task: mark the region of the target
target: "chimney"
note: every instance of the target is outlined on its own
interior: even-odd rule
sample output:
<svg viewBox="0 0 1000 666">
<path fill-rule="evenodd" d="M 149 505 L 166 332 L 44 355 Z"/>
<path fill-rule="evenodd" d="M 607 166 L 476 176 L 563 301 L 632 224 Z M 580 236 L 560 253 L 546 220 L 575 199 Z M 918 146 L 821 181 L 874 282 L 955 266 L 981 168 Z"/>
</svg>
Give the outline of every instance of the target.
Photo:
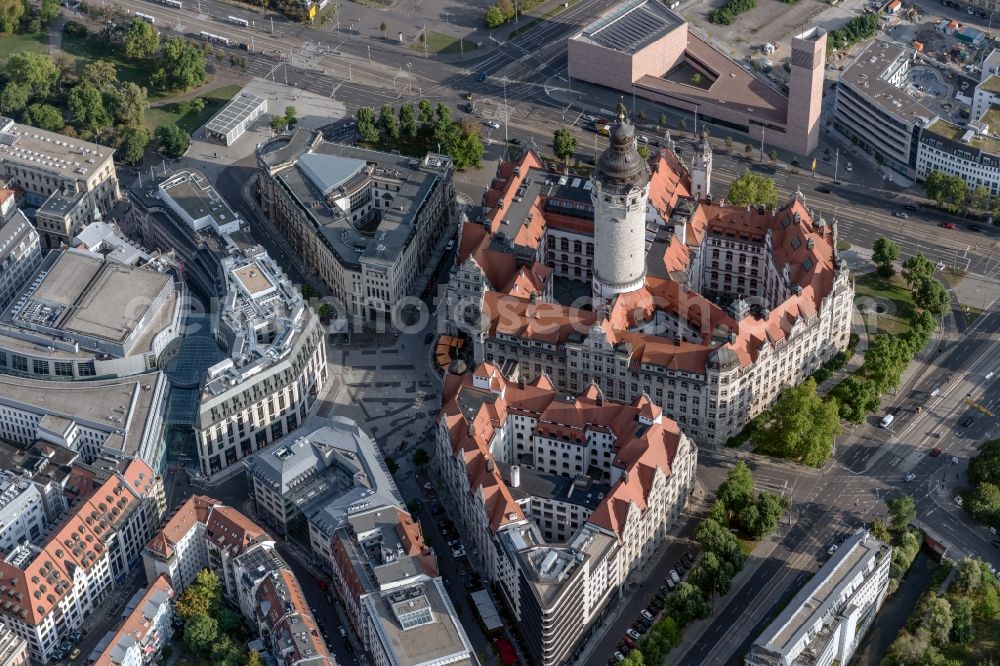
<svg viewBox="0 0 1000 666">
<path fill-rule="evenodd" d="M 510 469 L 510 484 L 512 488 L 518 488 L 520 485 L 520 465 L 513 465 Z"/>
</svg>

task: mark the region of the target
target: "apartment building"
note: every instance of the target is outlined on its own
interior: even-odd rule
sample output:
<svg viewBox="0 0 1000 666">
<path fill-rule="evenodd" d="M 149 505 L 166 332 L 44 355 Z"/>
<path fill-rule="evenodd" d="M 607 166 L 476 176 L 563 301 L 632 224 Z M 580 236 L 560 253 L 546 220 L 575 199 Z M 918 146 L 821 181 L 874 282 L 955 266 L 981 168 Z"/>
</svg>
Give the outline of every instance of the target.
<svg viewBox="0 0 1000 666">
<path fill-rule="evenodd" d="M 477 664 L 470 643 L 442 583 L 436 559 L 426 545 L 419 523 L 409 514 L 376 444 L 356 423 L 342 416 L 329 419 L 312 419 L 298 431 L 258 453 L 246 470 L 258 514 L 269 525 L 304 544 L 331 574 L 349 622 L 378 666 L 436 663 Z"/>
<path fill-rule="evenodd" d="M 532 382 L 545 375 L 557 389 L 576 394 L 595 382 L 607 399 L 629 404 L 645 393 L 697 443 L 722 444 L 773 403 L 783 388 L 800 382 L 848 344 L 853 287 L 847 267 L 836 254 L 837 223 L 814 215 L 798 192 L 779 208 L 753 210 L 691 198 L 689 175 L 670 150 L 663 150 L 646 164 L 635 153 L 635 131 L 623 117 L 612 131 L 612 145 L 602 156 L 590 182 L 547 172 L 530 150 L 518 164 L 502 164 L 484 202 L 484 223 L 466 222 L 441 314 L 446 328 L 471 338 L 475 363 L 487 362 L 499 367 L 508 379 Z M 571 277 L 587 295 L 568 305 L 551 299 L 546 266 L 552 256 L 575 269 Z M 602 260 L 612 273 L 627 265 L 628 281 L 598 280 Z M 641 248 L 634 238 L 644 239 L 645 266 L 634 261 Z M 629 263 L 612 259 L 623 252 L 631 257 Z M 700 169 L 708 171 L 711 163 L 702 156 Z M 575 227 L 572 240 L 561 228 Z M 495 254 L 507 254 L 506 262 L 494 260 Z M 617 173 L 618 165 L 625 165 L 629 173 Z"/>
<path fill-rule="evenodd" d="M 5 626 L 0 625 L 0 666 L 25 666 L 30 663 L 27 641 Z"/>
<path fill-rule="evenodd" d="M 69 508 L 66 495 L 66 486 L 74 465 L 80 458 L 80 454 L 70 449 L 48 442 L 39 440 L 25 448 L 21 448 L 0 440 L 0 470 L 23 479 L 34 485 L 41 497 L 46 521 L 50 524 L 56 523 Z"/>
<path fill-rule="evenodd" d="M 38 540 L 49 523 L 42 494 L 38 487 L 25 476 L 9 470 L 0 470 L 0 552 L 8 552 L 17 545 Z"/>
<path fill-rule="evenodd" d="M 5 309 L 13 300 L 29 277 L 36 270 L 42 259 L 40 238 L 38 232 L 19 209 L 0 221 L 0 310 Z"/>
<path fill-rule="evenodd" d="M 279 137 L 258 150 L 258 193 L 262 207 L 309 269 L 316 272 L 342 304 L 346 316 L 361 321 L 387 320 L 395 307 L 407 297 L 418 296 L 425 290 L 453 232 L 454 205 L 453 164 L 448 156 L 432 153 L 418 159 L 325 142 L 319 132 L 299 128 L 289 137 Z"/>
<path fill-rule="evenodd" d="M 64 522 L 40 539 L 18 545 L 5 554 L 0 564 L 0 575 L 4 582 L 0 595 L 0 621 L 28 643 L 28 649 L 33 661 L 46 662 L 50 653 L 68 633 L 81 627 L 84 619 L 92 613 L 114 588 L 116 583 L 137 563 L 142 547 L 152 534 L 160 514 L 157 496 L 162 494 L 162 480 L 142 461 L 132 461 L 123 469 L 110 476 L 107 481 L 81 494 Z"/>
<path fill-rule="evenodd" d="M 167 575 L 178 593 L 193 581 L 199 571 L 206 569 L 214 571 L 222 582 L 224 598 L 236 607 L 258 631 L 279 666 L 334 666 L 335 662 L 327 651 L 323 638 L 295 577 L 275 549 L 275 543 L 265 530 L 238 511 L 206 496 L 192 496 L 171 515 L 162 528 L 149 542 L 143 554 L 145 573 L 150 582 Z"/>
<path fill-rule="evenodd" d="M 64 135 L 17 123 L 8 118 L 0 117 L 0 178 L 7 180 L 7 187 L 17 186 L 22 190 L 25 204 L 29 206 L 43 244 L 47 248 L 58 248 L 62 244 L 69 246 L 77 231 L 97 216 L 109 213 L 120 194 L 113 158 L 113 149 Z"/>
<path fill-rule="evenodd" d="M 887 594 L 892 551 L 890 546 L 874 538 L 865 530 L 859 530 L 845 542 L 796 595 L 782 612 L 755 641 L 745 660 L 746 666 L 826 666 L 850 663 L 855 650 L 873 621 Z"/>
<path fill-rule="evenodd" d="M 320 320 L 267 252 L 258 246 L 254 252 L 222 258 L 228 287 L 217 334 L 230 356 L 210 368 L 203 380 L 195 425 L 199 465 L 204 476 L 214 475 L 296 429 L 306 417 L 328 377 L 324 330 Z"/>
<path fill-rule="evenodd" d="M 697 451 L 691 440 L 644 394 L 630 404 L 612 403 L 595 384 L 577 395 L 559 392 L 545 375 L 530 383 L 507 381 L 497 367 L 485 362 L 465 376 L 448 375 L 443 393 L 443 405 L 436 432 L 437 463 L 442 493 L 465 538 L 469 557 L 501 591 L 534 662 L 545 665 L 569 663 L 577 656 L 612 600 L 623 594 L 628 573 L 646 563 L 674 525 L 694 488 Z"/>
<path fill-rule="evenodd" d="M 142 666 L 157 662 L 164 646 L 170 643 L 174 631 L 172 602 L 174 598 L 174 591 L 166 575 L 162 575 L 149 585 L 135 607 L 113 634 L 107 646 L 92 663 L 96 666 Z"/>
</svg>

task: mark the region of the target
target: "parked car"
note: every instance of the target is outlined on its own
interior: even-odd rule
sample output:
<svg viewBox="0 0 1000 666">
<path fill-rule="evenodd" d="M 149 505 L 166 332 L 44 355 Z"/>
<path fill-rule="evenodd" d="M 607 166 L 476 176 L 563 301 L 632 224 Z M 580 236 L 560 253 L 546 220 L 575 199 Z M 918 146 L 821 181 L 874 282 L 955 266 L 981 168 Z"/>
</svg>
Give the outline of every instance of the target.
<svg viewBox="0 0 1000 666">
<path fill-rule="evenodd" d="M 644 633 L 650 630 L 652 622 L 646 619 L 641 617 L 633 625 L 640 633 Z"/>
<path fill-rule="evenodd" d="M 636 644 L 634 639 L 630 636 L 627 635 L 623 637 L 622 642 L 631 648 L 634 648 Z"/>
<path fill-rule="evenodd" d="M 453 558 L 457 559 L 466 555 L 466 550 L 465 552 L 464 546 L 456 549 L 452 550 L 452 554 Z"/>
<path fill-rule="evenodd" d="M 618 663 L 625 661 L 625 656 L 620 652 L 616 651 L 614 654 L 614 658 L 617 662 Z"/>
<path fill-rule="evenodd" d="M 652 621 L 654 618 L 653 614 L 651 613 L 645 609 L 644 609 L 640 611 L 640 612 L 643 617 L 650 621 Z"/>
<path fill-rule="evenodd" d="M 680 577 L 676 571 L 676 570 L 672 569 L 669 573 L 670 578 L 673 583 L 675 584 L 679 584 L 680 582 Z"/>
<path fill-rule="evenodd" d="M 641 634 L 633 628 L 628 628 L 626 631 L 626 635 L 633 640 L 637 641 L 641 639 Z"/>
<path fill-rule="evenodd" d="M 853 167 L 852 163 L 848 162 L 846 165 L 846 171 L 849 172 L 853 172 Z"/>
<path fill-rule="evenodd" d="M 838 549 L 838 544 L 834 544 L 829 547 L 827 551 L 828 555 L 833 555 Z"/>
<path fill-rule="evenodd" d="M 666 581 L 666 584 L 668 588 L 671 592 L 674 590 L 676 585 L 672 579 L 668 578 Z"/>
</svg>

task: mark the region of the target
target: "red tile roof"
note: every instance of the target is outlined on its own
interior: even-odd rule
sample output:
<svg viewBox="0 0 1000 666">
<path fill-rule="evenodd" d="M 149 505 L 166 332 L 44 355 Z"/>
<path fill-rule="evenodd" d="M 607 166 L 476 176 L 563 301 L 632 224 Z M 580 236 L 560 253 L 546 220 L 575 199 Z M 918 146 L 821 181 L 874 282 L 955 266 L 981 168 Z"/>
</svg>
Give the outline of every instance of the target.
<svg viewBox="0 0 1000 666">
<path fill-rule="evenodd" d="M 150 630 L 152 618 L 145 615 L 144 611 L 154 594 L 161 592 L 167 593 L 168 599 L 173 599 L 174 591 L 167 578 L 166 574 L 161 574 L 147 589 L 135 608 L 118 628 L 104 652 L 93 662 L 94 666 L 113 666 L 119 663 L 113 660 L 111 654 L 115 647 L 128 636 L 137 642 L 141 642 Z"/>
<path fill-rule="evenodd" d="M 171 557 L 173 553 L 173 547 L 179 542 L 199 523 L 203 524 L 207 523 L 211 509 L 220 503 L 210 497 L 196 495 L 190 497 L 181 505 L 175 509 L 159 532 L 155 535 L 147 546 L 147 548 L 165 558 Z"/>
</svg>

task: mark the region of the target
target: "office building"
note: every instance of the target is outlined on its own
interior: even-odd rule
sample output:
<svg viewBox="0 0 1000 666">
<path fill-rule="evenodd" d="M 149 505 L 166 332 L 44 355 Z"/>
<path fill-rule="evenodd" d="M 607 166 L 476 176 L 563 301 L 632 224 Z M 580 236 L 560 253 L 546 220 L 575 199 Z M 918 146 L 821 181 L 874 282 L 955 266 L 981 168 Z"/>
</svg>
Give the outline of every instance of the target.
<svg viewBox="0 0 1000 666">
<path fill-rule="evenodd" d="M 42 498 L 46 521 L 50 524 L 56 523 L 69 507 L 66 496 L 66 484 L 75 464 L 80 458 L 79 453 L 65 447 L 42 440 L 38 440 L 24 449 L 0 440 L 0 469 L 21 477 L 35 486 Z"/>
<path fill-rule="evenodd" d="M 62 244 L 69 246 L 78 230 L 97 216 L 106 215 L 120 197 L 120 193 L 111 148 L 22 124 L 0 116 L 0 178 L 6 179 L 8 187 L 21 187 L 28 215 L 34 222 L 45 248 L 58 248 Z"/>
<path fill-rule="evenodd" d="M 745 660 L 746 666 L 825 666 L 850 663 L 856 649 L 875 617 L 887 594 L 892 556 L 892 548 L 863 530 L 851 536 L 804 586 L 781 613 L 754 642 Z"/>
<path fill-rule="evenodd" d="M 86 251 L 49 251 L 16 294 L 12 305 L 0 315 L 0 373 L 30 378 L 64 381 L 87 380 L 97 377 L 121 377 L 146 373 L 156 369 L 161 356 L 179 337 L 185 288 L 155 263 L 136 268 Z"/>
<path fill-rule="evenodd" d="M 143 462 L 133 461 L 102 484 L 80 495 L 66 520 L 42 539 L 18 545 L 6 553 L 0 563 L 0 574 L 4 582 L 0 606 L 0 621 L 26 641 L 33 661 L 46 662 L 58 643 L 72 631 L 81 628 L 83 622 L 111 592 L 116 584 L 138 563 L 138 556 L 160 518 L 158 495 L 162 494 L 162 480 Z"/>
<path fill-rule="evenodd" d="M 107 646 L 93 662 L 94 666 L 142 666 L 157 662 L 165 645 L 169 644 L 174 632 L 172 602 L 174 598 L 174 591 L 166 576 L 161 576 L 149 585 L 136 606 L 115 631 Z"/>
<path fill-rule="evenodd" d="M 227 292 L 220 318 L 218 337 L 228 351 L 229 357 L 209 368 L 202 384 L 195 426 L 200 470 L 205 475 L 216 474 L 294 430 L 307 416 L 328 378 L 324 329 L 319 319 L 297 289 L 263 248 L 257 247 L 253 252 L 221 258 L 227 281 Z"/>
<path fill-rule="evenodd" d="M 258 151 L 258 191 L 262 207 L 309 269 L 317 273 L 342 305 L 347 317 L 362 321 L 388 320 L 392 310 L 408 296 L 420 296 L 428 285 L 454 229 L 454 207 L 453 164 L 448 156 L 431 153 L 420 159 L 325 142 L 320 133 L 298 127 L 292 135 L 277 138 Z"/>
<path fill-rule="evenodd" d="M 419 523 L 408 513 L 376 443 L 354 422 L 342 417 L 311 420 L 296 433 L 257 453 L 246 471 L 258 513 L 266 523 L 308 545 L 314 556 L 329 570 L 350 624 L 378 666 L 414 666 L 418 664 L 477 664 L 469 641 L 440 579 L 437 560 L 425 543 Z"/>
<path fill-rule="evenodd" d="M 611 131 L 613 145 L 602 155 L 590 180 L 546 172 L 531 150 L 516 164 L 503 164 L 484 201 L 485 221 L 464 223 L 454 269 L 440 310 L 446 329 L 469 337 L 475 361 L 495 364 L 509 380 L 532 382 L 544 375 L 560 390 L 576 394 L 596 382 L 607 399 L 630 404 L 645 393 L 697 443 L 722 444 L 773 403 L 784 387 L 801 382 L 848 344 L 854 291 L 847 266 L 836 255 L 837 224 L 812 213 L 800 192 L 777 209 L 750 209 L 690 197 L 691 178 L 669 149 L 654 155 L 647 166 L 636 152 L 634 130 L 623 117 Z M 565 277 L 590 294 L 572 302 L 552 297 L 549 274 Z M 627 217 L 607 208 L 612 205 L 630 212 Z M 560 267 L 547 272 L 538 265 Z"/>
<path fill-rule="evenodd" d="M 689 23 L 658 0 L 629 0 L 609 10 L 568 40 L 568 65 L 570 79 L 592 83 L 650 100 L 696 116 L 704 122 L 715 122 L 772 145 L 804 156 L 814 151 L 818 145 L 826 50 L 826 30 L 812 28 L 792 38 L 788 95 L 773 82 L 756 76 L 687 28 Z"/>
<path fill-rule="evenodd" d="M 438 420 L 436 461 L 444 500 L 464 537 L 470 558 L 501 591 L 533 662 L 544 665 L 570 663 L 576 658 L 613 600 L 623 595 L 629 573 L 648 562 L 678 518 L 694 488 L 697 449 L 676 424 L 644 394 L 630 404 L 613 403 L 593 384 L 577 395 L 558 392 L 544 375 L 529 383 L 507 381 L 496 367 L 486 362 L 464 376 L 448 375 L 444 389 L 442 411 Z"/>
<path fill-rule="evenodd" d="M 49 523 L 42 495 L 38 487 L 19 474 L 3 469 L 0 473 L 0 552 L 8 552 L 17 545 L 38 540 Z"/>
</svg>

